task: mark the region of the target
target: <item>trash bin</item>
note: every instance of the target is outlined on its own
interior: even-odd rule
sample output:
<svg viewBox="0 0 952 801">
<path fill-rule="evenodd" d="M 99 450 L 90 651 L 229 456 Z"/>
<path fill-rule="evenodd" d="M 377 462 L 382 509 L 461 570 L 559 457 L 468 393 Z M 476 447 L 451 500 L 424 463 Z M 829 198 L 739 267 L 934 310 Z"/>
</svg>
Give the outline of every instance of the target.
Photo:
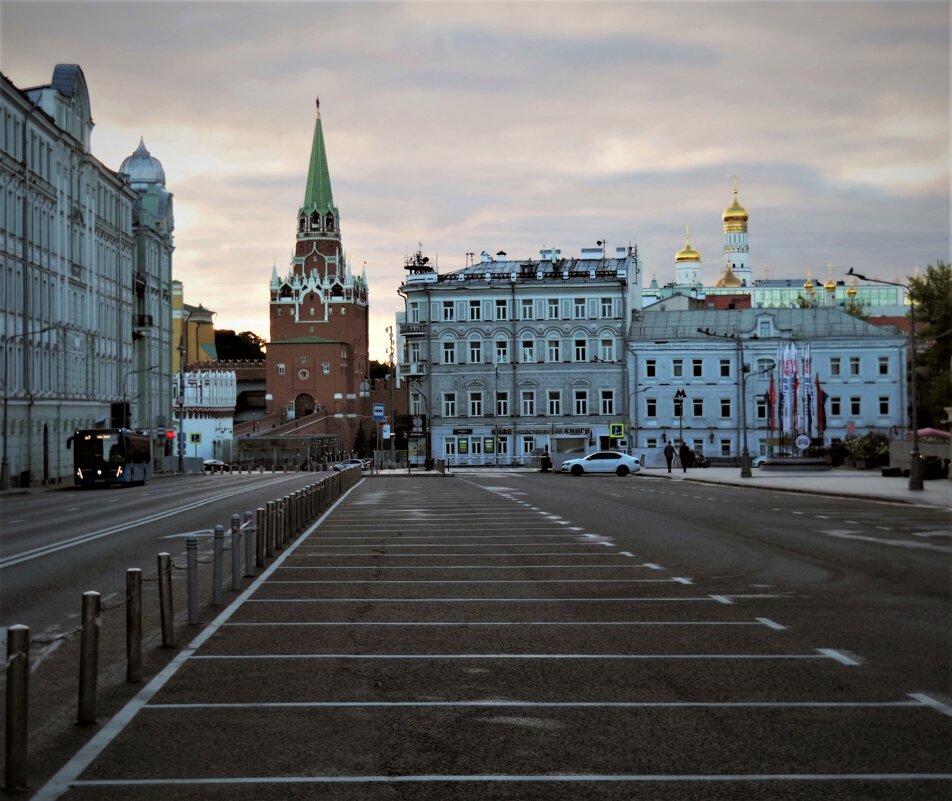
<svg viewBox="0 0 952 801">
<path fill-rule="evenodd" d="M 432 471 L 434 468 L 434 459 L 430 458 L 426 458 L 424 464 L 424 469 L 427 471 Z"/>
<path fill-rule="evenodd" d="M 549 472 L 552 468 L 552 460 L 549 455 L 545 454 L 540 459 L 540 472 L 544 473 Z"/>
<path fill-rule="evenodd" d="M 436 460 L 436 470 L 441 474 L 445 474 L 445 460 L 441 458 Z"/>
</svg>

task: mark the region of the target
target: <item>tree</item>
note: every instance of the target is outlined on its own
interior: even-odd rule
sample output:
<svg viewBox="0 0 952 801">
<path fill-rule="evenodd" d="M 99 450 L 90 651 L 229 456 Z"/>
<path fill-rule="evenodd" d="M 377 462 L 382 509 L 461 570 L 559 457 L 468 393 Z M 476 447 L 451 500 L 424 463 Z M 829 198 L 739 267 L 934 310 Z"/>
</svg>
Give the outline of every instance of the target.
<svg viewBox="0 0 952 801">
<path fill-rule="evenodd" d="M 370 359 L 368 363 L 368 377 L 372 380 L 383 380 L 391 371 L 390 366 L 391 365 Z"/>
<path fill-rule="evenodd" d="M 946 418 L 945 408 L 952 406 L 952 373 L 949 368 L 952 357 L 952 265 L 939 259 L 935 266 L 929 265 L 924 273 L 909 278 L 910 300 L 915 304 L 916 318 L 917 367 L 918 421 L 921 426 L 939 427 Z"/>
<path fill-rule="evenodd" d="M 260 360 L 264 358 L 263 348 L 267 341 L 250 331 L 246 331 L 236 334 L 234 330 L 221 329 L 215 331 L 215 344 L 219 360 Z"/>
<path fill-rule="evenodd" d="M 868 314 L 862 304 L 854 297 L 848 299 L 843 309 L 846 314 L 864 320 L 868 319 Z"/>
</svg>

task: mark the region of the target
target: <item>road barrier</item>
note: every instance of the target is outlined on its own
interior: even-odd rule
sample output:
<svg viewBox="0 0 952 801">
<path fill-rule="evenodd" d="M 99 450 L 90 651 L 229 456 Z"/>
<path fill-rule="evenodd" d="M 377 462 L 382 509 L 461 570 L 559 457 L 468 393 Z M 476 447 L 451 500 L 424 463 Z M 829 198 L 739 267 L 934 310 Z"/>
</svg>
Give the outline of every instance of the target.
<svg viewBox="0 0 952 801">
<path fill-rule="evenodd" d="M 42 640 L 31 640 L 29 627 L 17 624 L 7 627 L 4 791 L 21 792 L 28 789 L 28 741 L 30 644 L 36 642 L 45 644 L 81 634 L 77 724 L 95 725 L 98 683 L 100 633 L 103 614 L 119 606 L 105 607 L 99 592 L 83 592 L 80 628 Z M 243 524 L 238 513 L 231 516 L 231 592 L 240 592 L 243 578 L 254 577 L 258 569 L 331 506 L 332 502 L 361 479 L 361 470 L 350 468 L 322 479 L 284 498 L 268 502 L 254 512 L 245 511 Z M 170 553 L 162 552 L 157 555 L 157 569 L 155 578 L 145 579 L 140 568 L 129 568 L 126 572 L 125 614 L 126 683 L 143 682 L 142 637 L 142 582 L 157 581 L 161 648 L 175 648 L 175 626 L 172 585 L 172 569 L 184 569 L 174 564 Z M 186 563 L 187 623 L 195 626 L 200 622 L 199 565 L 198 544 L 196 534 L 186 537 Z M 222 604 L 224 526 L 215 525 L 211 605 Z M 242 575 L 242 536 L 244 540 L 244 571 Z"/>
</svg>

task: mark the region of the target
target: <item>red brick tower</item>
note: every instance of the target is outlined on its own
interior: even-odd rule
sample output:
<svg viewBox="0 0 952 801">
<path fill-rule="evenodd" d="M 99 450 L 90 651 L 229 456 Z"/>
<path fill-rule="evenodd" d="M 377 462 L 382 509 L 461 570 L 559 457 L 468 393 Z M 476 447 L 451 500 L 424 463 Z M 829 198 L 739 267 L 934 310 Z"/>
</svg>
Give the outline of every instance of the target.
<svg viewBox="0 0 952 801">
<path fill-rule="evenodd" d="M 270 283 L 270 340 L 266 356 L 268 412 L 284 412 L 288 418 L 313 422 L 313 434 L 338 434 L 342 450 L 352 448 L 357 427 L 362 420 L 368 429 L 369 402 L 366 387 L 368 359 L 368 289 L 365 275 L 356 276 L 351 272 L 342 249 L 338 209 L 334 206 L 318 100 L 317 111 L 304 202 L 297 215 L 297 232 L 294 256 L 288 272 L 282 279 L 274 268 Z"/>
</svg>

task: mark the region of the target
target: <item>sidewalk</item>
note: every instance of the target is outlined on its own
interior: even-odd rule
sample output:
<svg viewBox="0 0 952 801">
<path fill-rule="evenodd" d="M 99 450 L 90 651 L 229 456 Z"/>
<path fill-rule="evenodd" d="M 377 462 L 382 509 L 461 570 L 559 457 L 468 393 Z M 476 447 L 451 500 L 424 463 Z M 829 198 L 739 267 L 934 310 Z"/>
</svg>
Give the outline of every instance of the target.
<svg viewBox="0 0 952 801">
<path fill-rule="evenodd" d="M 643 469 L 635 478 L 660 478 L 679 481 L 684 480 L 703 483 L 729 484 L 753 488 L 833 496 L 849 496 L 884 502 L 902 503 L 952 509 L 952 480 L 942 479 L 925 481 L 923 491 L 910 491 L 907 477 L 883 477 L 878 470 L 862 471 L 842 469 L 785 472 L 752 468 L 752 478 L 740 478 L 740 467 L 693 468 L 685 472 L 674 468 L 670 474 L 663 468 L 649 468 Z M 434 471 L 396 469 L 375 470 L 372 476 L 449 477 L 455 475 L 473 475 L 535 473 L 540 471 L 522 467 L 488 467 L 455 467 L 447 471 L 446 476 Z M 569 478 L 555 471 L 551 477 Z"/>
</svg>

